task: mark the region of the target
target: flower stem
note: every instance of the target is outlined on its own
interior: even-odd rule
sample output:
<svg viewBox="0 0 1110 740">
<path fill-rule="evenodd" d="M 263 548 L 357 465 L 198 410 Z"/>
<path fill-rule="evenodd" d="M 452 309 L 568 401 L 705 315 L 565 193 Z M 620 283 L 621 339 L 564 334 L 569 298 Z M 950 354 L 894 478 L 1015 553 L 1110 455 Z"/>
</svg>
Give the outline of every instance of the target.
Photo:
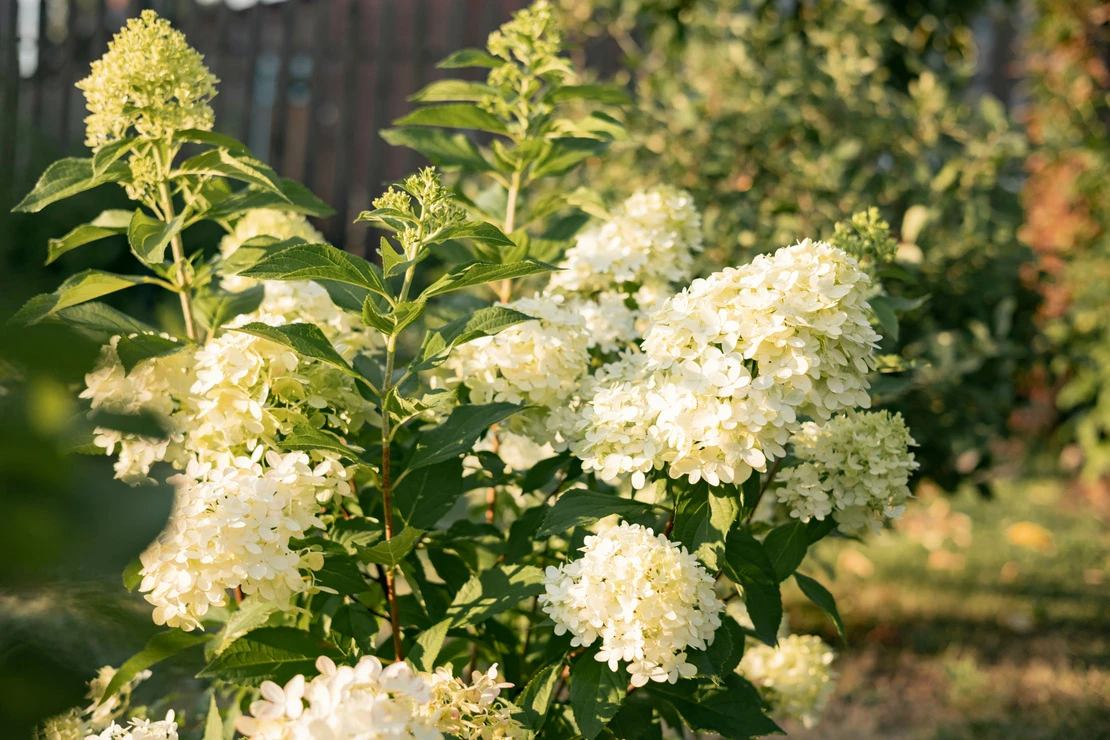
<svg viewBox="0 0 1110 740">
<path fill-rule="evenodd" d="M 392 389 L 392 378 L 394 371 L 396 348 L 396 337 L 392 336 L 387 342 L 386 365 L 382 393 L 382 448 L 381 487 L 383 498 L 384 539 L 388 542 L 393 536 L 391 467 L 391 428 L 387 398 Z M 396 660 L 403 660 L 402 639 L 393 570 L 391 566 L 383 568 L 385 576 L 387 598 L 390 606 L 390 617 Z"/>
<path fill-rule="evenodd" d="M 189 339 L 193 340 L 197 339 L 196 327 L 192 309 L 190 280 L 188 274 L 182 241 L 179 234 L 175 234 L 171 240 L 171 247 L 177 274 L 179 294 L 186 333 Z M 166 183 L 162 182 L 159 187 L 161 210 L 168 223 L 173 221 L 176 216 L 172 198 Z"/>
</svg>

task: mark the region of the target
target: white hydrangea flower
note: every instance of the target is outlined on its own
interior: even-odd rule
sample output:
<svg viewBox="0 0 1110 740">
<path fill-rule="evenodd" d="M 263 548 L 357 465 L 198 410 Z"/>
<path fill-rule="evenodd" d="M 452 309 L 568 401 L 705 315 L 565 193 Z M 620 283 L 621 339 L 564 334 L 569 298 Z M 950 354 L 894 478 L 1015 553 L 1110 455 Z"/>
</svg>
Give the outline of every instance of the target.
<svg viewBox="0 0 1110 740">
<path fill-rule="evenodd" d="M 516 415 L 510 424 L 514 430 L 529 435 L 539 444 L 558 441 L 558 436 L 546 419 L 545 411 L 564 407 L 571 401 L 589 367 L 588 340 L 583 317 L 566 306 L 563 296 L 539 296 L 515 300 L 508 306 L 535 318 L 512 326 L 491 337 L 483 337 L 462 345 L 453 352 L 444 367 L 469 389 L 471 402 L 477 404 L 496 402 L 521 403 L 541 408 L 528 413 Z"/>
<path fill-rule="evenodd" d="M 296 676 L 283 687 L 271 681 L 263 682 L 260 688 L 261 698 L 250 705 L 250 715 L 241 717 L 235 722 L 238 731 L 252 740 L 439 740 L 444 736 L 437 728 L 437 714 L 430 709 L 432 694 L 427 681 L 402 661 L 384 667 L 376 657 L 364 656 L 355 667 L 337 666 L 327 657 L 319 657 L 315 663 L 320 674 L 308 682 L 303 675 Z"/>
<path fill-rule="evenodd" d="M 427 676 L 432 698 L 429 709 L 438 718 L 437 727 L 441 732 L 466 740 L 501 740 L 505 738 L 522 738 L 525 733 L 523 725 L 512 716 L 516 708 L 499 695 L 502 689 L 511 688 L 513 684 L 498 681 L 497 665 L 495 663 L 486 673 L 474 671 L 469 684 L 454 676 L 448 669 L 441 667 Z"/>
<path fill-rule="evenodd" d="M 604 354 L 618 353 L 637 346 L 649 327 L 651 313 L 659 308 L 672 291 L 651 285 L 645 285 L 630 294 L 616 290 L 605 290 L 591 297 L 571 297 L 567 306 L 584 318 L 589 350 L 596 349 Z"/>
<path fill-rule="evenodd" d="M 693 254 L 702 249 L 701 219 L 690 194 L 684 191 L 665 186 L 635 193 L 616 208 L 604 224 L 585 230 L 566 254 L 560 271 L 552 275 L 548 291 L 587 294 L 610 290 L 624 283 L 662 285 L 689 280 L 693 267 Z"/>
<path fill-rule="evenodd" d="M 748 647 L 737 671 L 754 684 L 772 704 L 774 714 L 799 721 L 807 728 L 816 724 L 835 688 L 837 673 L 831 666 L 836 656 L 834 651 L 817 636 L 792 635 L 780 639 L 777 648 L 761 644 Z"/>
<path fill-rule="evenodd" d="M 545 575 L 546 593 L 539 597 L 544 611 L 554 620 L 556 634 L 572 633 L 572 645 L 591 646 L 600 638 L 602 644 L 595 658 L 617 671 L 622 660 L 628 663 L 631 684 L 641 687 L 650 681 L 675 683 L 680 677 L 693 677 L 697 669 L 687 661 L 686 649 L 705 649 L 713 640 L 724 605 L 713 592 L 713 578 L 688 550 L 647 528 L 625 522 L 602 533 L 585 537 L 582 557 L 558 567 L 548 566 Z"/>
<path fill-rule="evenodd" d="M 178 727 L 175 721 L 175 713 L 170 709 L 163 720 L 155 721 L 147 719 L 131 719 L 127 726 L 122 726 L 114 722 L 98 734 L 89 734 L 85 740 L 178 740 Z"/>
<path fill-rule="evenodd" d="M 97 676 L 90 682 L 87 697 L 92 701 L 84 711 L 87 729 L 94 730 L 105 728 L 127 708 L 131 693 L 137 685 L 151 676 L 151 671 L 145 670 L 138 673 L 122 686 L 118 690 L 113 696 L 102 702 L 106 689 L 118 671 L 113 666 L 105 666 L 98 670 Z"/>
<path fill-rule="evenodd" d="M 843 532 L 855 533 L 868 528 L 877 533 L 885 520 L 900 518 L 911 494 L 908 485 L 909 476 L 919 466 L 909 448 L 917 445 L 899 413 L 851 411 L 835 417 L 823 425 L 808 421 L 792 438 L 794 453 L 804 462 L 782 471 L 777 495 L 779 500 L 790 508 L 791 516 L 805 521 L 833 516 Z"/>
<path fill-rule="evenodd" d="M 722 353 L 753 361 L 760 377 L 767 377 L 805 395 L 798 413 L 827 419 L 837 410 L 870 406 L 866 375 L 874 366 L 874 351 L 881 339 L 869 322 L 870 307 L 864 296 L 871 281 L 853 257 L 829 244 L 806 240 L 768 255 L 759 255 L 747 266 L 722 270 L 705 279 L 697 279 L 686 290 L 668 300 L 651 318 L 652 325 L 643 342 L 643 349 L 663 369 L 702 358 L 707 347 L 718 347 Z"/>
<path fill-rule="evenodd" d="M 279 606 L 288 606 L 293 594 L 305 591 L 310 585 L 300 569 L 318 569 L 323 563 L 318 553 L 303 554 L 290 548 L 290 538 L 305 536 L 309 529 L 324 526 L 316 516 L 321 503 L 349 491 L 349 474 L 332 453 L 313 453 L 321 460 L 314 463 L 306 452 L 291 452 L 284 455 L 259 445 L 250 457 L 219 453 L 212 461 L 191 460 L 183 473 L 170 479 L 177 487 L 174 509 L 165 531 L 141 556 L 141 591 L 154 607 L 154 622 L 188 630 L 197 628 L 210 607 L 226 605 L 228 589 L 240 587 L 245 594 L 255 593 Z"/>
</svg>

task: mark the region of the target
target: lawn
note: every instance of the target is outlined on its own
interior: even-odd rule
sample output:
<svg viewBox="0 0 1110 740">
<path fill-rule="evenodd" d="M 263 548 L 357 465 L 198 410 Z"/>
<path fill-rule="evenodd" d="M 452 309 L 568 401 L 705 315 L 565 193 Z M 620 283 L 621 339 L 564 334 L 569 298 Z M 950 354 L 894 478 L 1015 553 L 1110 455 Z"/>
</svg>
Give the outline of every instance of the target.
<svg viewBox="0 0 1110 740">
<path fill-rule="evenodd" d="M 1110 496 L 1105 492 L 1083 492 L 1076 486 L 1050 481 L 997 485 L 993 500 L 984 500 L 969 489 L 950 498 L 924 492 L 896 531 L 863 544 L 843 540 L 828 543 L 816 555 L 831 581 L 849 635 L 837 665 L 842 677 L 822 723 L 811 730 L 788 726 L 791 738 L 838 738 L 900 740 L 1110 738 Z M 837 637 L 798 592 L 787 595 L 794 630 L 818 631 L 835 644 Z"/>
</svg>

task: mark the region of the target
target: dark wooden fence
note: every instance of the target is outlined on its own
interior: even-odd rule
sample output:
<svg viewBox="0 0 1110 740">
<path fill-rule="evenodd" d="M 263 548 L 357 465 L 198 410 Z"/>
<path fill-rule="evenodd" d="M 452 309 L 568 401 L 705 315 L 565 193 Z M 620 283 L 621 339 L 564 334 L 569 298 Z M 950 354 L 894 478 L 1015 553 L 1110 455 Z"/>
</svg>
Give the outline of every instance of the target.
<svg viewBox="0 0 1110 740">
<path fill-rule="evenodd" d="M 331 241 L 357 251 L 365 250 L 366 230 L 349 222 L 388 183 L 422 164 L 413 152 L 388 146 L 376 133 L 408 110 L 407 96 L 443 73 L 434 64 L 456 48 L 484 45 L 486 36 L 528 0 L 287 0 L 235 10 L 223 2 L 204 4 L 191 0 L 0 0 L 0 80 L 0 183 L 13 192 L 0 192 L 0 208 L 9 209 L 17 190 L 31 182 L 46 155 L 83 153 L 85 101 L 73 84 L 87 74 L 89 63 L 106 51 L 106 43 L 127 18 L 152 7 L 183 30 L 221 82 L 214 104 L 218 130 L 240 139 L 281 174 L 302 181 L 337 210 L 322 226 Z"/>
</svg>

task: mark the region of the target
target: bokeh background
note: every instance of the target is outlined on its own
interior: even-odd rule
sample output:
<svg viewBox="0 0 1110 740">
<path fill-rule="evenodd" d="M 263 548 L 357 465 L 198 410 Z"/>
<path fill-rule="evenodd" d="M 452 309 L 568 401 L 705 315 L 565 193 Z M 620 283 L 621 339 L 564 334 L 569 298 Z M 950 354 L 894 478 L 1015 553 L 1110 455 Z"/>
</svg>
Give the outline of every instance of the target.
<svg viewBox="0 0 1110 740">
<path fill-rule="evenodd" d="M 849 629 L 837 666 L 842 679 L 823 723 L 815 729 L 787 728 L 797 738 L 1110 738 L 1110 3 L 1098 0 L 559 0 L 581 69 L 628 86 L 640 103 L 629 115 L 630 139 L 583 175 L 588 184 L 616 197 L 637 186 L 663 182 L 690 189 L 707 215 L 706 272 L 806 237 L 829 237 L 836 222 L 874 205 L 899 242 L 897 268 L 885 276 L 889 293 L 905 307 L 898 336 L 883 347 L 913 359 L 910 370 L 881 379 L 879 402 L 906 415 L 920 445 L 917 501 L 893 530 L 865 543 L 842 539 L 817 552 Z M 520 0 L 147 0 L 0 0 L 0 312 L 7 316 L 29 295 L 54 288 L 64 273 L 126 261 L 122 239 L 43 268 L 46 242 L 123 200 L 109 185 L 33 215 L 6 213 L 51 160 L 83 153 L 83 100 L 74 86 L 126 18 L 152 6 L 182 28 L 222 82 L 216 102 L 217 129 L 243 140 L 282 175 L 303 181 L 338 211 L 318 225 L 333 243 L 366 256 L 368 232 L 350 222 L 383 185 L 422 164 L 414 152 L 389 147 L 377 132 L 408 110 L 407 95 L 444 74 L 434 63 L 456 48 L 477 45 L 524 2 Z M 73 393 L 96 349 L 71 338 L 40 336 L 32 343 L 5 327 L 0 330 L 0 375 L 28 367 L 20 391 L 0 398 L 0 728 L 18 738 L 32 718 L 76 704 L 95 668 L 131 656 L 154 630 L 143 602 L 121 592 L 117 574 L 158 531 L 169 508 L 169 491 L 117 486 L 97 460 L 62 456 Z M 170 685 L 188 694 L 190 666 L 182 663 L 142 687 L 139 701 L 159 702 Z M 789 612 L 795 629 L 838 639 L 797 593 Z M 216 236 L 197 232 L 195 246 Z"/>
</svg>

